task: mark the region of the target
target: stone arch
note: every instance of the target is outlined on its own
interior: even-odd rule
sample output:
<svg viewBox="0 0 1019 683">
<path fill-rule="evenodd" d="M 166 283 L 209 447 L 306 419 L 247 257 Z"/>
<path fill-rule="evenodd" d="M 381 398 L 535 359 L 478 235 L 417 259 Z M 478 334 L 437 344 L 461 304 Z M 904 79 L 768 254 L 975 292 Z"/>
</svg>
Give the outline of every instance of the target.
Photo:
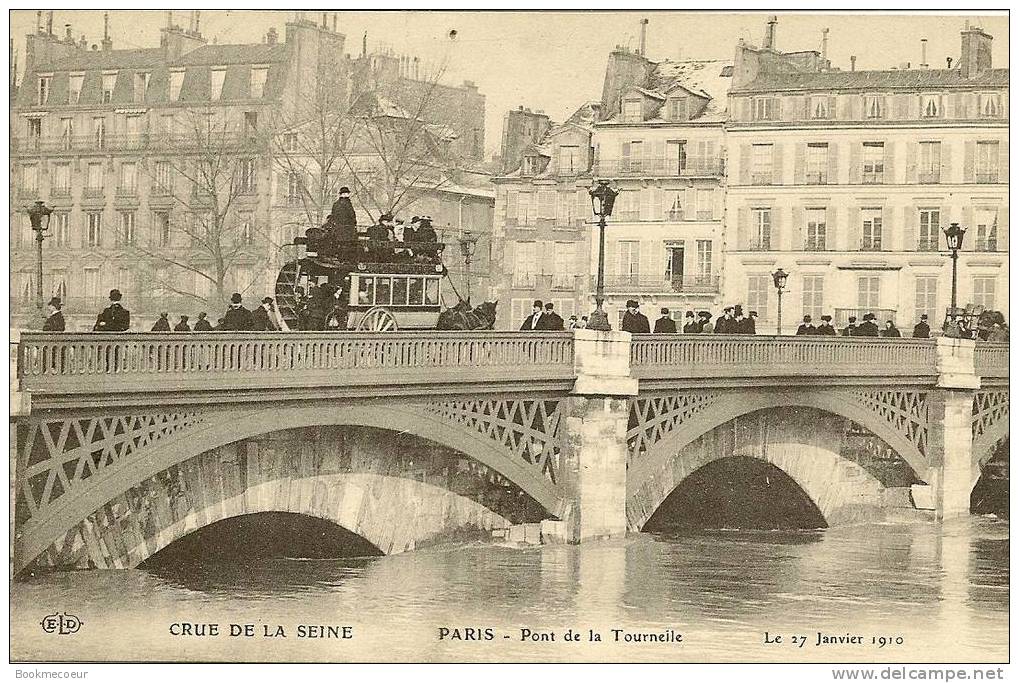
<svg viewBox="0 0 1019 683">
<path fill-rule="evenodd" d="M 366 404 L 348 405 L 315 402 L 291 406 L 243 407 L 208 413 L 203 421 L 173 438 L 156 441 L 115 468 L 91 479 L 73 495 L 63 496 L 45 509 L 45 514 L 28 520 L 21 528 L 15 540 L 15 571 L 21 570 L 52 545 L 63 543 L 69 532 L 90 514 L 117 496 L 168 468 L 225 445 L 283 429 L 319 426 L 361 426 L 406 433 L 434 442 L 470 457 L 503 475 L 540 504 L 553 516 L 561 516 L 568 506 L 556 486 L 523 460 L 511 460 L 499 444 L 480 432 L 451 426 L 442 416 L 419 405 Z"/>
<path fill-rule="evenodd" d="M 668 453 L 661 447 L 639 468 L 632 468 L 628 475 L 627 519 L 630 530 L 639 530 L 664 501 L 690 474 L 711 462 L 734 456 L 750 457 L 770 463 L 789 475 L 812 501 L 830 526 L 872 516 L 883 505 L 884 487 L 862 467 L 840 455 L 837 446 L 845 436 L 822 421 L 825 412 L 815 408 L 797 411 L 786 409 L 765 408 L 737 414 Z"/>
</svg>

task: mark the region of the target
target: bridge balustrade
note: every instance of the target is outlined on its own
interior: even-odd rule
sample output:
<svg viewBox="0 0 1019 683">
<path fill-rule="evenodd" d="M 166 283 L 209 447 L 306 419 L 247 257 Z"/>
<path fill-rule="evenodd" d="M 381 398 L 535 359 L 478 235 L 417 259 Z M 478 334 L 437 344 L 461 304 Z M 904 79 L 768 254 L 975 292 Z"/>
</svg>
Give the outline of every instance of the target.
<svg viewBox="0 0 1019 683">
<path fill-rule="evenodd" d="M 750 379 L 757 377 L 810 376 L 821 378 L 828 376 L 937 376 L 935 340 L 907 339 L 893 340 L 833 337 L 782 337 L 727 335 L 655 335 L 651 337 L 635 337 L 631 345 L 631 366 L 633 376 L 642 379 L 659 379 L 679 377 L 730 377 Z"/>
<path fill-rule="evenodd" d="M 975 347 L 974 356 L 975 373 L 982 378 L 1007 378 L 1009 373 L 1008 361 L 1009 357 L 1008 351 L 1009 347 L 1008 343 L 994 342 L 978 342 Z"/>
<path fill-rule="evenodd" d="M 389 383 L 510 378 L 517 381 L 573 378 L 573 340 L 569 334 L 532 334 L 489 332 L 467 334 L 460 332 L 330 333 L 326 332 L 230 333 L 150 334 L 21 334 L 17 373 L 24 390 L 43 393 L 77 394 L 104 391 L 189 390 L 358 384 L 376 385 Z"/>
</svg>

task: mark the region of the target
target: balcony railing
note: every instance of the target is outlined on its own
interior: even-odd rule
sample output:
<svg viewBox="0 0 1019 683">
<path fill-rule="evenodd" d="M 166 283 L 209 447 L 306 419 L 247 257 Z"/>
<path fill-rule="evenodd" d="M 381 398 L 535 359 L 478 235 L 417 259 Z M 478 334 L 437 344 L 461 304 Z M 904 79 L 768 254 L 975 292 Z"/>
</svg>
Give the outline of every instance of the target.
<svg viewBox="0 0 1019 683">
<path fill-rule="evenodd" d="M 939 248 L 938 240 L 935 238 L 921 238 L 917 244 L 917 251 L 930 252 L 936 252 Z"/>
<path fill-rule="evenodd" d="M 978 172 L 975 175 L 975 182 L 979 184 L 994 184 L 999 182 L 999 175 L 997 170 Z"/>
<path fill-rule="evenodd" d="M 153 150 L 174 151 L 193 149 L 213 148 L 255 147 L 267 143 L 267 136 L 248 133 L 231 133 L 219 134 L 215 133 L 208 136 L 197 134 L 161 134 L 147 133 L 112 135 L 44 136 L 40 137 L 24 136 L 15 139 L 15 150 L 20 153 L 49 153 L 72 152 Z"/>
<path fill-rule="evenodd" d="M 229 390 L 262 393 L 267 389 L 322 387 L 377 387 L 381 385 L 448 384 L 458 382 L 478 382 L 482 377 L 491 382 L 573 382 L 573 337 L 567 333 L 473 332 L 431 332 L 425 335 L 418 332 L 365 333 L 308 332 L 256 333 L 168 333 L 80 334 L 22 333 L 18 357 L 18 375 L 25 390 L 42 394 L 144 394 L 155 391 L 202 391 Z"/>
<path fill-rule="evenodd" d="M 939 184 L 941 177 L 940 171 L 933 172 L 922 172 L 919 174 L 918 181 L 921 184 Z"/>
<path fill-rule="evenodd" d="M 832 337 L 752 337 L 723 335 L 707 338 L 701 335 L 656 335 L 652 337 L 636 337 L 631 344 L 631 373 L 642 380 L 723 377 L 737 367 L 744 378 L 758 378 L 790 376 L 859 376 L 863 373 L 873 376 L 937 377 L 937 351 L 933 340 L 896 339 L 892 340 Z"/>
<path fill-rule="evenodd" d="M 121 197 L 136 197 L 138 193 L 137 186 L 119 186 L 116 191 L 116 196 Z"/>
<path fill-rule="evenodd" d="M 635 275 L 631 276 L 614 274 L 604 276 L 606 292 L 617 293 L 648 293 L 671 294 L 714 294 L 719 292 L 719 276 L 688 276 L 681 278 L 675 278 L 647 275 Z M 593 291 L 597 283 L 597 276 L 590 276 L 590 286 Z"/>
<path fill-rule="evenodd" d="M 991 342 L 983 342 L 977 341 L 974 356 L 975 373 L 981 377 L 1009 377 L 1009 343 Z"/>
<path fill-rule="evenodd" d="M 998 243 L 996 238 L 977 238 L 975 245 L 975 251 L 982 252 L 996 252 L 998 249 Z"/>
<path fill-rule="evenodd" d="M 721 158 L 689 158 L 683 163 L 674 158 L 640 158 L 602 159 L 598 161 L 594 171 L 595 175 L 610 177 L 645 177 L 649 176 L 668 177 L 715 177 L 723 174 L 724 163 Z"/>
<path fill-rule="evenodd" d="M 71 189 L 68 185 L 68 187 L 52 187 L 50 191 L 50 197 L 67 197 L 71 196 Z"/>
<path fill-rule="evenodd" d="M 84 187 L 81 195 L 85 198 L 102 198 L 105 194 L 105 188 L 101 187 L 96 188 L 94 187 Z"/>
</svg>

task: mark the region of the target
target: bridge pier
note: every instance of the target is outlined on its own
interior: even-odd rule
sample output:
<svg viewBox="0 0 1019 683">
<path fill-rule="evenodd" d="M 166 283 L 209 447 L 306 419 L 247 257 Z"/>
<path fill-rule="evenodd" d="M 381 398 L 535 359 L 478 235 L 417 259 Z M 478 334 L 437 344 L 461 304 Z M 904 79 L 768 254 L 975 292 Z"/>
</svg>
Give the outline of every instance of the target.
<svg viewBox="0 0 1019 683">
<path fill-rule="evenodd" d="M 974 361 L 975 341 L 940 337 L 936 340 L 938 381 L 931 398 L 928 418 L 929 430 L 927 447 L 931 473 L 930 477 L 936 516 L 940 520 L 969 515 L 972 486 L 973 447 L 972 418 L 974 391 L 980 387 L 980 378 L 976 375 Z"/>
<path fill-rule="evenodd" d="M 626 439 L 629 411 L 628 397 L 637 396 L 637 380 L 630 376 L 630 334 L 623 332 L 603 332 L 584 329 L 574 331 L 574 363 L 577 378 L 566 419 L 566 451 L 564 461 L 564 482 L 573 500 L 572 510 L 567 516 L 567 535 L 571 542 L 624 536 L 626 532 L 626 470 L 628 453 Z"/>
</svg>

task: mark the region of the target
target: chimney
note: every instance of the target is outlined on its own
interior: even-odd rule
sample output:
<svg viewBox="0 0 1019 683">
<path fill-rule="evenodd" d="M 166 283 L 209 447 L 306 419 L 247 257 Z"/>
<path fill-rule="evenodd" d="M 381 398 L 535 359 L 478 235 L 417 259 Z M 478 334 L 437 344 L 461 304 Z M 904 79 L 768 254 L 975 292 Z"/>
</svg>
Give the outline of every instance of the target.
<svg viewBox="0 0 1019 683">
<path fill-rule="evenodd" d="M 266 35 L 266 42 L 271 45 L 277 44 L 278 40 L 278 34 L 275 27 L 271 27 Z"/>
<path fill-rule="evenodd" d="M 332 30 L 334 33 L 337 32 L 338 12 L 333 12 L 332 19 Z"/>
<path fill-rule="evenodd" d="M 195 26 L 194 31 L 196 35 L 200 35 L 200 10 L 195 10 Z"/>
<path fill-rule="evenodd" d="M 413 60 L 413 79 L 418 81 L 419 77 L 419 59 L 416 55 Z"/>
<path fill-rule="evenodd" d="M 173 10 L 166 10 L 166 29 L 172 28 L 173 24 Z"/>
<path fill-rule="evenodd" d="M 109 36 L 109 11 L 104 12 L 104 36 L 101 42 L 103 51 L 107 51 L 112 50 L 113 43 Z"/>
<path fill-rule="evenodd" d="M 322 23 L 321 27 L 324 29 L 328 29 L 328 22 L 327 18 L 328 14 L 327 12 L 322 12 L 322 16 L 321 19 Z"/>
<path fill-rule="evenodd" d="M 640 32 L 639 53 L 642 57 L 646 55 L 646 42 L 647 26 L 649 21 L 646 17 L 640 20 Z"/>
<path fill-rule="evenodd" d="M 367 32 L 364 32 L 363 36 L 362 47 L 362 57 L 365 57 L 367 54 Z"/>
<path fill-rule="evenodd" d="M 74 43 L 72 32 L 72 28 L 71 24 L 65 24 L 65 40 L 69 43 Z"/>
<path fill-rule="evenodd" d="M 829 28 L 824 28 L 822 31 L 821 57 L 823 66 L 827 62 L 828 48 L 828 40 Z"/>
<path fill-rule="evenodd" d="M 86 49 L 87 47 L 87 40 L 85 34 L 81 34 L 80 41 L 79 39 L 78 47 L 81 49 Z"/>
<path fill-rule="evenodd" d="M 37 14 L 36 33 L 43 33 L 42 15 L 42 11 L 38 9 Z"/>
<path fill-rule="evenodd" d="M 191 34 L 195 32 L 195 10 L 191 10 L 189 16 L 189 25 L 188 30 Z"/>
<path fill-rule="evenodd" d="M 962 32 L 962 49 L 959 63 L 959 67 L 964 78 L 974 78 L 992 68 L 992 56 L 991 43 L 993 39 L 979 27 L 968 28 Z"/>
<path fill-rule="evenodd" d="M 855 71 L 856 61 L 857 58 L 855 54 L 850 56 L 851 67 L 851 71 Z"/>
<path fill-rule="evenodd" d="M 765 35 L 762 47 L 765 49 L 773 50 L 777 50 L 777 38 L 776 33 L 778 20 L 776 15 L 770 15 L 767 22 Z"/>
<path fill-rule="evenodd" d="M 921 38 L 921 56 L 920 69 L 928 69 L 929 65 L 927 62 L 927 44 L 928 40 L 925 38 Z"/>
<path fill-rule="evenodd" d="M 53 36 L 53 29 L 54 13 L 52 10 L 48 12 L 47 23 L 47 34 Z"/>
</svg>

